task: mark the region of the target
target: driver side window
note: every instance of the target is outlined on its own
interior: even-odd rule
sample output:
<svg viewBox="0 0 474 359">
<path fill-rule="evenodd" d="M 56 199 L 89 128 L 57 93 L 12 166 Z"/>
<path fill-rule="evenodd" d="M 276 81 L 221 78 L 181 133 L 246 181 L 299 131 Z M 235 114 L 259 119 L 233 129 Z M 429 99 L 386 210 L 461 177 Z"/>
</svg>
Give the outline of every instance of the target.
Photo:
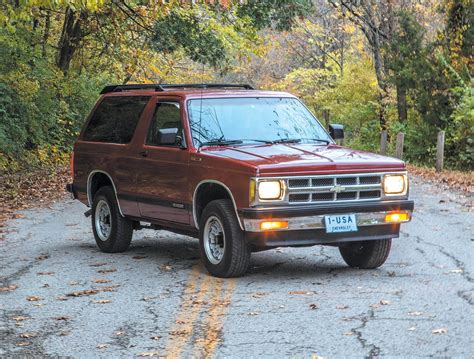
<svg viewBox="0 0 474 359">
<path fill-rule="evenodd" d="M 179 102 L 169 101 L 165 101 L 157 103 L 153 117 L 147 136 L 146 144 L 157 146 L 163 145 L 160 141 L 161 136 L 159 131 L 162 130 L 177 129 L 176 143 L 172 145 L 170 144 L 167 146 L 182 146 L 183 134 Z"/>
</svg>

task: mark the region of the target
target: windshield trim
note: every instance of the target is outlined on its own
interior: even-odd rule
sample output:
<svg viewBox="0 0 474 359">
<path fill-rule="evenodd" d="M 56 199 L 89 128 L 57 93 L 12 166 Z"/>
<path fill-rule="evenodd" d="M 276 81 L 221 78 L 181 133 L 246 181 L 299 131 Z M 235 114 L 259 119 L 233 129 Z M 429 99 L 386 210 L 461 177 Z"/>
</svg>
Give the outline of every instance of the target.
<svg viewBox="0 0 474 359">
<path fill-rule="evenodd" d="M 296 100 L 309 112 L 313 119 L 317 121 L 323 130 L 328 136 L 329 140 L 329 144 L 335 144 L 334 140 L 333 140 L 328 131 L 325 127 L 308 107 L 304 103 L 301 99 L 295 96 L 217 96 L 209 97 L 197 97 L 189 98 L 185 100 L 186 115 L 186 119 L 192 143 L 190 144 L 196 149 L 201 148 L 195 145 L 192 133 L 189 116 L 191 111 L 189 107 L 191 101 L 211 100 L 222 99 L 250 99 L 267 98 L 288 99 L 292 99 Z M 234 144 L 231 146 L 244 146 L 248 144 Z"/>
</svg>

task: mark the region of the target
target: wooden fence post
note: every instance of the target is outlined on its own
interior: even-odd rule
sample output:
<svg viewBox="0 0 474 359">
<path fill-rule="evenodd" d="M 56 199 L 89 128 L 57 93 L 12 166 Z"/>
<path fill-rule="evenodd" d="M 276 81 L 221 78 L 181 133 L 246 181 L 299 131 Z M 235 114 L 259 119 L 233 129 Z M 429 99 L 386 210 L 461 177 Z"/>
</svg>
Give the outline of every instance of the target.
<svg viewBox="0 0 474 359">
<path fill-rule="evenodd" d="M 436 164 L 436 172 L 442 172 L 443 168 L 444 158 L 444 149 L 445 135 L 445 131 L 440 131 L 438 132 L 437 141 Z"/>
<path fill-rule="evenodd" d="M 404 136 L 404 134 L 405 133 L 399 132 L 396 137 L 396 150 L 395 157 L 401 159 L 402 159 L 403 155 Z"/>
<path fill-rule="evenodd" d="M 329 127 L 329 111 L 328 109 L 324 109 L 323 112 L 323 117 L 325 124 L 325 128 L 328 129 Z"/>
<path fill-rule="evenodd" d="M 383 155 L 386 155 L 387 142 L 388 136 L 387 130 L 382 130 L 381 135 L 380 153 Z"/>
</svg>

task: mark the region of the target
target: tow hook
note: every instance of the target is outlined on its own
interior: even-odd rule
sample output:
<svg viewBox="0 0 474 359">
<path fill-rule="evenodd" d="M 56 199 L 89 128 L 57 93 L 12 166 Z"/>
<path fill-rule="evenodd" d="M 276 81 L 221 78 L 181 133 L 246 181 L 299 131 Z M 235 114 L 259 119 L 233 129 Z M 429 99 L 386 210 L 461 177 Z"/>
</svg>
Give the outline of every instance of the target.
<svg viewBox="0 0 474 359">
<path fill-rule="evenodd" d="M 90 209 L 85 212 L 84 213 L 85 217 L 90 217 L 92 212 L 92 209 Z"/>
</svg>

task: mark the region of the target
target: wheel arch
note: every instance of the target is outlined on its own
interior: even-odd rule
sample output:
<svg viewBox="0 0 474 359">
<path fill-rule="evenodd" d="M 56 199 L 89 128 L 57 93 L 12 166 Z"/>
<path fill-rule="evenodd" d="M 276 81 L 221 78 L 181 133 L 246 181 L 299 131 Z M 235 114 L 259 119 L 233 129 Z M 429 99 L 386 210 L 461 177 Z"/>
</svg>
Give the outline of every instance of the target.
<svg viewBox="0 0 474 359">
<path fill-rule="evenodd" d="M 93 196 L 97 190 L 101 187 L 105 185 L 112 185 L 114 191 L 117 204 L 119 211 L 121 216 L 124 217 L 118 198 L 115 184 L 110 174 L 105 171 L 101 170 L 94 170 L 89 173 L 87 184 L 87 196 L 89 205 L 92 209 Z"/>
<path fill-rule="evenodd" d="M 240 228 L 244 230 L 243 225 L 237 211 L 237 206 L 235 200 L 231 191 L 224 183 L 219 181 L 210 179 L 206 179 L 198 183 L 194 190 L 192 206 L 193 218 L 196 228 L 200 229 L 199 228 L 199 218 L 203 211 L 205 206 L 206 205 L 213 200 L 227 198 L 231 200 Z M 209 197 L 205 197 L 206 193 L 210 194 L 209 192 L 213 194 Z M 202 197 L 206 198 L 202 201 Z"/>
</svg>

